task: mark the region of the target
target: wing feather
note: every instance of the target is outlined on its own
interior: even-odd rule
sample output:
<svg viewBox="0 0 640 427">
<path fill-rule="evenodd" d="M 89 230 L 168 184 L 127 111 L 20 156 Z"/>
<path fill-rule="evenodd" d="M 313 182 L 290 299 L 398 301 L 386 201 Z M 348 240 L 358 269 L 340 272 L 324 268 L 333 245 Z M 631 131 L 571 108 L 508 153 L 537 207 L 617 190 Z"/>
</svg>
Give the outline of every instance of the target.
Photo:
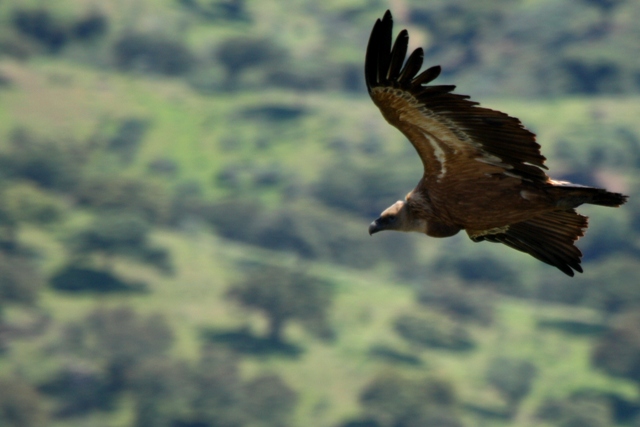
<svg viewBox="0 0 640 427">
<path fill-rule="evenodd" d="M 400 71 L 399 75 L 394 76 L 390 76 L 390 81 L 393 81 L 394 77 L 397 80 L 400 86 L 411 84 L 414 78 L 419 71 L 422 66 L 424 55 L 423 48 L 417 48 L 410 54 L 405 64 L 404 68 Z M 407 42 L 408 44 L 408 37 Z"/>
<path fill-rule="evenodd" d="M 455 86 L 449 85 L 424 86 L 437 78 L 441 71 L 439 66 L 431 67 L 419 74 L 424 55 L 422 48 L 412 51 L 402 68 L 402 59 L 406 54 L 408 46 L 408 32 L 402 30 L 391 48 L 393 25 L 391 13 L 387 11 L 382 20 L 378 20 L 373 28 L 367 49 L 365 64 L 365 78 L 368 90 L 374 102 L 380 109 L 385 118 L 407 136 L 416 149 L 425 167 L 425 177 L 434 176 L 442 177 L 445 159 L 450 163 L 474 161 L 479 158 L 492 161 L 494 165 L 508 171 L 513 176 L 532 181 L 547 182 L 548 178 L 544 171 L 546 167 L 534 134 L 527 130 L 518 119 L 498 111 L 480 107 L 467 96 L 453 93 Z M 486 173 L 484 169 L 478 168 L 478 175 Z M 440 166 L 440 175 L 436 169 Z"/>
<path fill-rule="evenodd" d="M 389 70 L 387 74 L 387 81 L 392 76 L 399 75 L 406 56 L 407 51 L 408 47 L 408 34 L 407 30 L 402 30 L 397 37 L 397 38 L 392 49 L 391 59 L 390 61 Z"/>
<path fill-rule="evenodd" d="M 470 237 L 474 242 L 486 241 L 501 243 L 515 249 L 529 254 L 541 261 L 556 267 L 569 276 L 574 276 L 574 271 L 583 272 L 580 264 L 582 253 L 574 244 L 583 234 L 589 224 L 586 217 L 578 214 L 574 209 L 568 211 L 555 211 L 542 214 L 532 219 L 497 229 L 477 232 L 468 231 Z"/>
<path fill-rule="evenodd" d="M 427 84 L 436 79 L 440 75 L 441 71 L 441 67 L 439 66 L 433 66 L 429 68 L 421 73 L 414 79 L 412 83 L 416 86 L 420 85 Z M 407 44 L 408 42 L 408 32 L 407 34 Z M 407 30 L 402 30 L 405 31 Z"/>
</svg>

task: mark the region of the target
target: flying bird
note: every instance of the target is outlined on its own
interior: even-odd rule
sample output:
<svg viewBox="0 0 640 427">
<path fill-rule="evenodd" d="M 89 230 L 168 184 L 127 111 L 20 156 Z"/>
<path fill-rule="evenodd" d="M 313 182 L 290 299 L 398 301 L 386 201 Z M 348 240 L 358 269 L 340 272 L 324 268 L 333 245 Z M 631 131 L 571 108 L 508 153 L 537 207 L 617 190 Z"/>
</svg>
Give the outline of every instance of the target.
<svg viewBox="0 0 640 427">
<path fill-rule="evenodd" d="M 368 92 L 386 120 L 402 132 L 415 148 L 424 166 L 424 173 L 417 185 L 406 197 L 387 208 L 369 227 L 370 235 L 385 230 L 424 233 L 432 237 L 450 237 L 464 229 L 473 242 L 487 241 L 500 243 L 529 254 L 541 261 L 556 267 L 569 276 L 582 271 L 581 263 L 582 252 L 574 245 L 587 229 L 588 219 L 574 209 L 583 204 L 617 207 L 626 202 L 627 196 L 602 189 L 551 180 L 546 173 L 545 159 L 533 133 L 524 128 L 520 120 L 498 111 L 480 107 L 467 96 L 454 93 L 455 85 L 428 85 L 442 72 L 439 65 L 420 72 L 424 54 L 421 48 L 414 50 L 405 61 L 408 47 L 408 32 L 403 30 L 392 40 L 393 17 L 388 10 L 383 18 L 376 21 L 367 47 L 365 63 L 365 78 Z"/>
</svg>

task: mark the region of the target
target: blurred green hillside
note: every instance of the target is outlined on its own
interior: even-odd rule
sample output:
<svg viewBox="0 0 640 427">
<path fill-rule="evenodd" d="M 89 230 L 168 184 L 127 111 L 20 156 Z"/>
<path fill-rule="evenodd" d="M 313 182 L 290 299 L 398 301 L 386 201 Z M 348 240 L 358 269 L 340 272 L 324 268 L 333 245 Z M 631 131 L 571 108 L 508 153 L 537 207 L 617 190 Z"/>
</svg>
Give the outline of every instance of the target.
<svg viewBox="0 0 640 427">
<path fill-rule="evenodd" d="M 638 172 L 640 159 L 640 3 L 632 0 L 330 1 L 174 0 L 19 0 L 3 0 L 0 9 L 0 426 L 221 427 L 640 426 L 640 214 Z M 458 85 L 458 92 L 521 119 L 537 135 L 553 178 L 625 192 L 631 199 L 622 209 L 580 208 L 591 219 L 588 233 L 580 242 L 585 273 L 574 278 L 502 245 L 474 244 L 463 234 L 443 240 L 396 233 L 368 236 L 367 227 L 379 212 L 414 188 L 423 167 L 409 143 L 383 119 L 366 94 L 362 73 L 365 47 L 372 24 L 388 9 L 393 12 L 397 30 L 409 28 L 412 47 L 425 47 L 425 65 L 443 65 L 442 83 Z"/>
</svg>

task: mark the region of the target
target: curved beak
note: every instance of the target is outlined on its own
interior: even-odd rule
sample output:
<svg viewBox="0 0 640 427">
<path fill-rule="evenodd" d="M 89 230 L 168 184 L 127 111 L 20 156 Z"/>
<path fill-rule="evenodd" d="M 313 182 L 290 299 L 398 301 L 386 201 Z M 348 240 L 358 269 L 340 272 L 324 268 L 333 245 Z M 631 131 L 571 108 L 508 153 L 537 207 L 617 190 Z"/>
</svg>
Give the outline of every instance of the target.
<svg viewBox="0 0 640 427">
<path fill-rule="evenodd" d="M 375 220 L 369 225 L 369 229 L 368 230 L 370 235 L 372 235 L 380 231 L 381 231 L 381 229 L 379 225 L 377 220 Z"/>
</svg>

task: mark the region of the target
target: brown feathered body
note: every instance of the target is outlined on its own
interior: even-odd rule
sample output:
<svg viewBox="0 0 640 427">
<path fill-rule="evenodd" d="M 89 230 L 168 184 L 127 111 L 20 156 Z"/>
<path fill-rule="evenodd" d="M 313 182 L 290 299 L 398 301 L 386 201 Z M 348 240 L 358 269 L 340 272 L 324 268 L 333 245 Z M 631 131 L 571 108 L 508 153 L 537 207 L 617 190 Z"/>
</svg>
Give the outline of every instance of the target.
<svg viewBox="0 0 640 427">
<path fill-rule="evenodd" d="M 553 181 L 545 173 L 544 158 L 533 134 L 524 128 L 518 119 L 497 111 L 480 107 L 465 96 L 452 93 L 454 86 L 426 85 L 439 75 L 440 67 L 432 67 L 419 74 L 423 57 L 422 49 L 416 49 L 405 62 L 409 34 L 403 29 L 392 46 L 392 15 L 387 11 L 383 19 L 376 22 L 368 45 L 365 66 L 365 76 L 370 96 L 388 122 L 399 129 L 414 146 L 424 165 L 424 175 L 414 190 L 386 210 L 370 226 L 370 233 L 386 230 L 423 232 L 432 237 L 449 237 L 464 229 L 472 240 L 498 242 L 527 253 L 572 276 L 574 271 L 582 271 L 580 264 L 581 253 L 574 243 L 587 229 L 587 218 L 576 213 L 574 208 L 585 203 L 617 207 L 626 201 L 626 196 L 601 189 Z"/>
</svg>

